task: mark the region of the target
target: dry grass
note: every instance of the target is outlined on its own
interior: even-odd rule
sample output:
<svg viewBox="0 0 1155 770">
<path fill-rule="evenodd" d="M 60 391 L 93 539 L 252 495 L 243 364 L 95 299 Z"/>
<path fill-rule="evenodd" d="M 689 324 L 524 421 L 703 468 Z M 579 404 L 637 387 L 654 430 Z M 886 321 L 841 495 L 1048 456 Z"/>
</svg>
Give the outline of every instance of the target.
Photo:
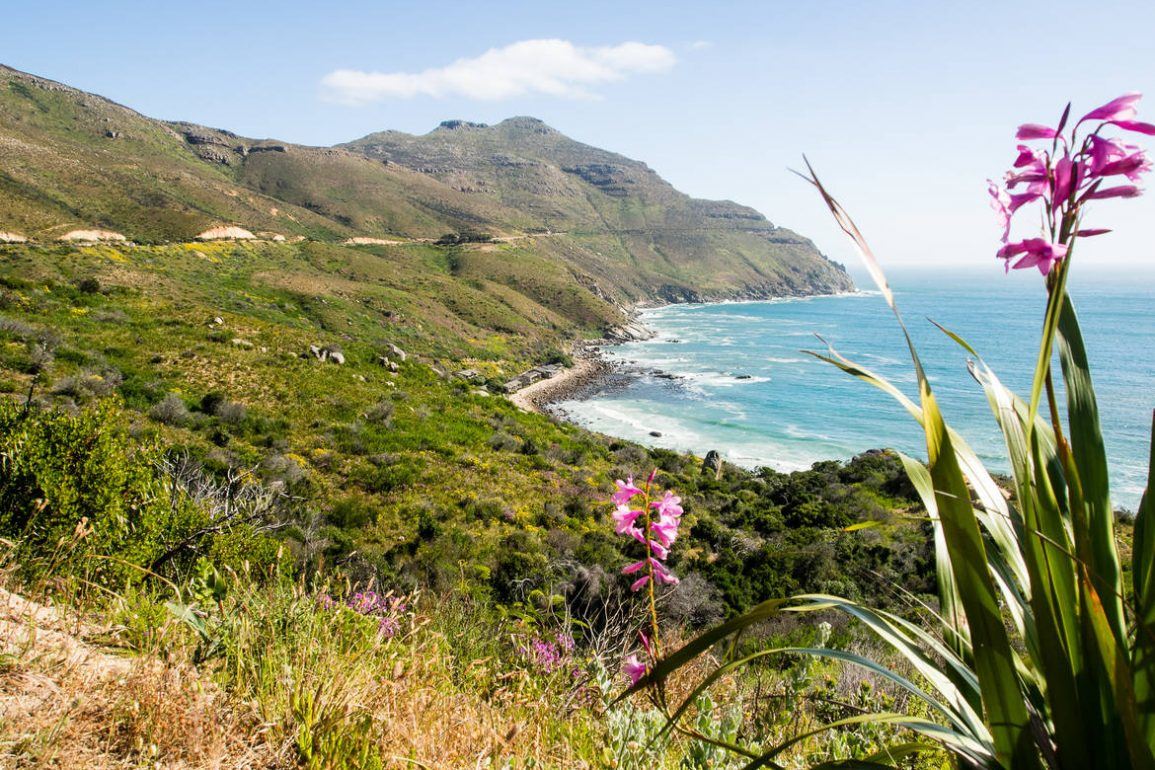
<svg viewBox="0 0 1155 770">
<path fill-rule="evenodd" d="M 100 628 L 5 591 L 0 593 L 0 766 L 7 768 L 58 768 L 62 770 L 108 768 L 229 768 L 286 766 L 278 758 L 285 753 L 259 741 L 252 719 L 230 704 L 222 692 L 189 667 L 146 657 L 127 658 L 86 641 L 86 637 L 100 634 Z"/>
</svg>

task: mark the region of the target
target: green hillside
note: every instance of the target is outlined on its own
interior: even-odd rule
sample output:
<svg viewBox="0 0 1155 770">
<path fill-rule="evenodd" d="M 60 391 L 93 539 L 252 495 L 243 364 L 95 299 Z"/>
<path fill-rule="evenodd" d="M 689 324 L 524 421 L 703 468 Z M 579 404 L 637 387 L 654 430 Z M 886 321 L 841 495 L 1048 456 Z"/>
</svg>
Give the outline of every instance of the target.
<svg viewBox="0 0 1155 770">
<path fill-rule="evenodd" d="M 268 238 L 278 235 L 335 243 L 353 237 L 428 241 L 449 234 L 505 238 L 519 247 L 508 255 L 517 265 L 471 261 L 475 277 L 509 286 L 517 273 L 532 275 L 547 261 L 554 280 L 616 304 L 647 300 L 774 296 L 850 289 L 850 279 L 804 238 L 774 226 L 754 210 L 731 203 L 695 200 L 677 191 L 644 164 L 573 141 L 533 118 L 513 118 L 491 128 L 451 121 L 422 137 L 386 132 L 333 148 L 306 147 L 272 140 L 251 140 L 220 129 L 154 120 L 98 96 L 0 66 L 0 230 L 47 242 L 75 229 L 108 229 L 141 243 L 188 241 L 213 226 L 235 225 Z"/>
</svg>

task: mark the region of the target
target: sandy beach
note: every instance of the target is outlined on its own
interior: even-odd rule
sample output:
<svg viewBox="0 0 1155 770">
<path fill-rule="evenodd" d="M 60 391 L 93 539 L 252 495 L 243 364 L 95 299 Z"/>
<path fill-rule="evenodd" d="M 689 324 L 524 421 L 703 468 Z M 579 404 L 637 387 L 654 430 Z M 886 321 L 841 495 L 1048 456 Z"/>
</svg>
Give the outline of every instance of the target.
<svg viewBox="0 0 1155 770">
<path fill-rule="evenodd" d="M 508 396 L 509 400 L 523 410 L 544 414 L 546 405 L 559 401 L 608 373 L 613 366 L 593 352 L 586 352 L 575 358 L 574 365 L 562 370 L 550 379 L 540 380 Z"/>
</svg>

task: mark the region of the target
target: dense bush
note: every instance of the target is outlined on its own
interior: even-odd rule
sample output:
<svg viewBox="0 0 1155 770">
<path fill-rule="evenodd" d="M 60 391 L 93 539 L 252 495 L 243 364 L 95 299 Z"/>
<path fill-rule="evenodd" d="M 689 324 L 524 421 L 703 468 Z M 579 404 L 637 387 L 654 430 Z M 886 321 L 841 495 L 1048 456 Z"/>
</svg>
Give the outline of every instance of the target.
<svg viewBox="0 0 1155 770">
<path fill-rule="evenodd" d="M 222 564 L 239 563 L 247 558 L 261 564 L 273 558 L 272 543 L 249 526 L 233 531 L 232 521 L 215 518 L 211 507 L 193 498 L 184 481 L 159 470 L 160 451 L 132 438 L 120 407 L 111 401 L 74 413 L 23 408 L 10 400 L 0 400 L 0 535 L 14 542 L 23 575 L 30 580 L 45 574 L 82 576 L 106 586 L 140 579 L 151 566 L 173 574 L 186 568 L 198 555 L 215 553 Z"/>
</svg>

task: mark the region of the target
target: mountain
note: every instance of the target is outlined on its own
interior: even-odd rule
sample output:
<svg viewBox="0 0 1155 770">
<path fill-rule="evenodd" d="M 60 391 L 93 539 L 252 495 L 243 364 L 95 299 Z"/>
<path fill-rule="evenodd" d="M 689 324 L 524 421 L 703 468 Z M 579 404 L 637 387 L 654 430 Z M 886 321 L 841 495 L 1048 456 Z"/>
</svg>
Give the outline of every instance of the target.
<svg viewBox="0 0 1155 770">
<path fill-rule="evenodd" d="M 497 283 L 542 302 L 578 287 L 606 304 L 822 293 L 849 289 L 853 285 L 841 267 L 825 259 L 808 239 L 772 224 L 754 210 L 734 203 L 694 199 L 676 190 L 642 162 L 573 141 L 535 118 L 512 118 L 494 126 L 450 120 L 422 137 L 386 130 L 337 147 L 310 147 L 270 140 L 256 140 L 188 123 L 158 121 L 95 95 L 0 65 L 0 230 L 47 241 L 75 229 L 108 229 L 137 242 L 187 241 L 213 226 L 235 225 L 269 238 L 276 234 L 334 243 L 357 237 L 409 241 L 455 236 L 454 272 L 464 278 Z"/>
</svg>

